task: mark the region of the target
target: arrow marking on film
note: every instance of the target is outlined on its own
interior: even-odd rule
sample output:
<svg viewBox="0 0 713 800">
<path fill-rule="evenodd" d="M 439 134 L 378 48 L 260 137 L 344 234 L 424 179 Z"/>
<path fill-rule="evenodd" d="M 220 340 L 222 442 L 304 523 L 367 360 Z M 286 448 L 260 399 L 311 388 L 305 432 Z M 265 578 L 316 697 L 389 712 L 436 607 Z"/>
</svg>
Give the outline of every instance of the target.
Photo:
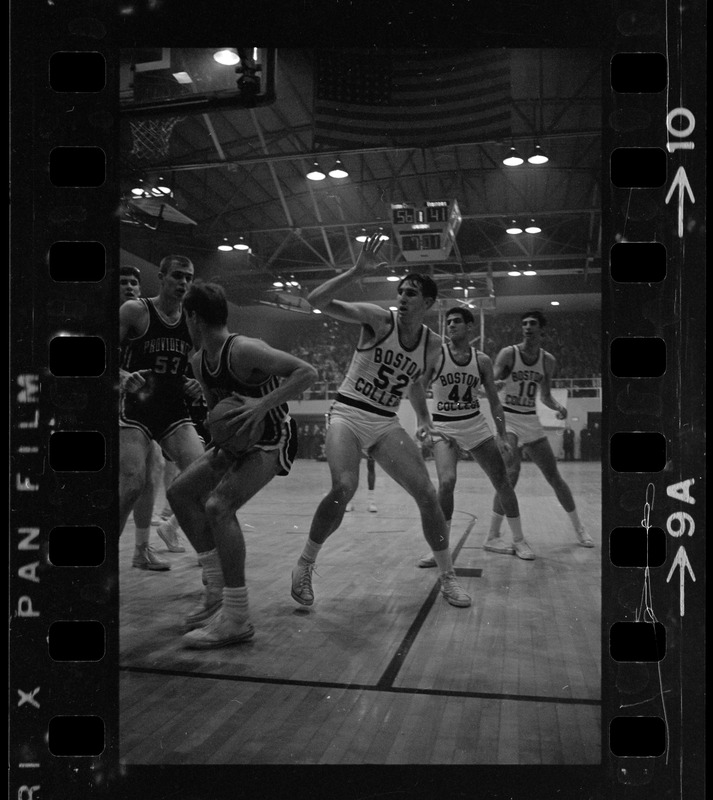
<svg viewBox="0 0 713 800">
<path fill-rule="evenodd" d="M 680 616 L 683 617 L 685 612 L 685 574 L 687 569 L 690 573 L 691 577 L 694 583 L 696 579 L 694 574 L 684 546 L 680 546 L 674 560 L 670 571 L 665 582 L 669 583 L 677 567 L 680 567 L 679 583 L 680 591 Z"/>
<path fill-rule="evenodd" d="M 683 238 L 683 216 L 685 192 L 687 191 L 690 196 L 691 203 L 695 203 L 695 199 L 685 171 L 684 167 L 680 166 L 675 175 L 668 193 L 665 199 L 665 203 L 668 204 L 672 197 L 676 189 L 678 189 L 678 237 Z"/>
</svg>

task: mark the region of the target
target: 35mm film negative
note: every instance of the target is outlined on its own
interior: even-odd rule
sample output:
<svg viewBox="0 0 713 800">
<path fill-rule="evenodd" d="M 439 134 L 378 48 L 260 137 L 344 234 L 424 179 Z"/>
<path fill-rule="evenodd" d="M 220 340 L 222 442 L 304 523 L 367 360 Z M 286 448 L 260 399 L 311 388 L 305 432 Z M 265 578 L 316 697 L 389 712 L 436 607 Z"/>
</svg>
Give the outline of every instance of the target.
<svg viewBox="0 0 713 800">
<path fill-rule="evenodd" d="M 359 45 L 400 44 L 435 20 L 428 43 L 477 47 L 559 48 L 569 28 L 572 46 L 599 48 L 603 67 L 602 172 L 602 492 L 601 763 L 527 766 L 515 763 L 456 767 L 370 764 L 329 773 L 301 764 L 209 768 L 171 758 L 150 768 L 125 766 L 120 757 L 119 683 L 118 402 L 119 136 L 119 49 L 171 42 L 200 47 L 224 41 L 226 24 L 244 25 L 235 8 L 200 11 L 167 2 L 79 3 L 50 0 L 35 9 L 13 9 L 12 237 L 11 269 L 10 796 L 30 800 L 53 797 L 222 796 L 241 784 L 247 796 L 372 796 L 385 791 L 418 798 L 483 789 L 492 797 L 693 798 L 703 794 L 704 511 L 705 259 L 704 39 L 706 11 L 702 2 L 623 2 L 607 8 L 543 9 L 548 25 L 532 25 L 533 7 L 512 8 L 512 29 L 502 34 L 496 17 L 454 3 L 448 19 L 425 6 L 420 22 L 395 8 L 281 9 L 276 18 L 252 8 L 249 19 L 263 41 L 319 47 L 330 29 L 354 38 L 354 22 L 373 16 L 376 27 Z"/>
</svg>

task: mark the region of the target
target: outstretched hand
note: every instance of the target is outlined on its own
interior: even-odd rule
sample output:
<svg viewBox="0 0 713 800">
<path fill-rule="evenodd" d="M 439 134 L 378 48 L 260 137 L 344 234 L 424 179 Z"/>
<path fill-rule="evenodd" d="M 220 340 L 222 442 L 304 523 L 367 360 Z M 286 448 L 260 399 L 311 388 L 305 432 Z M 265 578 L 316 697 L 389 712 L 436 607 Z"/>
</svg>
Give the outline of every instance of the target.
<svg viewBox="0 0 713 800">
<path fill-rule="evenodd" d="M 384 241 L 383 237 L 383 231 L 380 227 L 376 232 L 367 237 L 363 245 L 355 266 L 356 270 L 364 274 L 375 272 L 379 267 L 384 266 L 389 262 L 381 261 L 377 258 L 377 254 Z"/>
</svg>

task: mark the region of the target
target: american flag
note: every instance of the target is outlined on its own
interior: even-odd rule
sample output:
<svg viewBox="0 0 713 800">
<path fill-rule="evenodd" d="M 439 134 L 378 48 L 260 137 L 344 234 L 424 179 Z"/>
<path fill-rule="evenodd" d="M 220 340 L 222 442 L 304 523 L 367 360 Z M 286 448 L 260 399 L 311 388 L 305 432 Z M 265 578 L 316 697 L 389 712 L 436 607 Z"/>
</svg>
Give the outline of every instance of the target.
<svg viewBox="0 0 713 800">
<path fill-rule="evenodd" d="M 414 49 L 408 50 L 325 49 L 317 51 L 315 75 L 314 148 L 335 150 L 353 148 L 385 146 L 428 147 L 443 144 L 505 139 L 511 135 L 510 55 L 504 50 Z"/>
</svg>

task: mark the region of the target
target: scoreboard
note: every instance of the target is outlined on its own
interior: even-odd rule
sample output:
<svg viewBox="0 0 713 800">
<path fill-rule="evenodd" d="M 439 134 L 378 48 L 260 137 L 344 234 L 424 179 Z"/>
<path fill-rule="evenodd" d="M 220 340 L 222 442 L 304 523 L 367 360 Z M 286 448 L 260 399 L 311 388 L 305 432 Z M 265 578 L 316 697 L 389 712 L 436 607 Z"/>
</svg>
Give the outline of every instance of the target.
<svg viewBox="0 0 713 800">
<path fill-rule="evenodd" d="M 431 201 L 391 203 L 391 218 L 394 234 L 406 261 L 413 262 L 421 262 L 445 260 L 449 257 L 462 219 L 456 200 L 437 200 Z"/>
</svg>

